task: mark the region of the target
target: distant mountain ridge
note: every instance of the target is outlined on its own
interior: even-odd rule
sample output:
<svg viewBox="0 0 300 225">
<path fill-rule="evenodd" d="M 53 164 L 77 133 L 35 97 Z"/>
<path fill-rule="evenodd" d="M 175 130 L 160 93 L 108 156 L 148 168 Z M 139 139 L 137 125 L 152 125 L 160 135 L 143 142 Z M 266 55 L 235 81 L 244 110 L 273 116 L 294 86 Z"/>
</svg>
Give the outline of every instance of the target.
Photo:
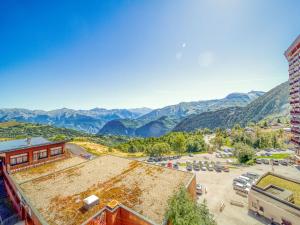
<svg viewBox="0 0 300 225">
<path fill-rule="evenodd" d="M 289 112 L 289 84 L 290 83 L 286 82 L 279 85 L 266 93 L 262 96 L 252 101 L 251 103 L 244 107 L 231 107 L 223 109 L 218 110 L 213 112 L 206 112 L 199 114 L 190 116 L 184 119 L 179 123 L 176 126 L 173 130 L 176 131 L 192 131 L 198 129 L 204 128 L 208 128 L 213 129 L 218 127 L 223 128 L 231 128 L 235 124 L 239 124 L 243 126 L 250 122 L 257 122 L 269 116 L 288 116 Z"/>
<path fill-rule="evenodd" d="M 143 121 L 147 121 L 147 122 L 156 120 L 164 116 L 171 116 L 175 118 L 180 119 L 193 114 L 198 114 L 204 112 L 210 111 L 214 111 L 225 108 L 237 106 L 245 106 L 255 99 L 263 95 L 266 92 L 256 91 L 252 91 L 247 93 L 232 93 L 228 95 L 223 99 L 207 100 L 188 102 L 182 102 L 178 104 L 174 105 L 167 106 L 159 109 L 156 109 L 138 118 L 138 120 Z"/>
<path fill-rule="evenodd" d="M 48 111 L 40 110 L 32 110 L 15 108 L 11 109 L 0 109 L 0 122 L 13 121 L 44 124 L 73 129 L 90 133 L 95 134 L 135 136 L 148 137 L 153 137 L 162 135 L 170 131 L 183 119 L 191 115 L 198 114 L 205 112 L 211 112 L 229 107 L 246 106 L 251 102 L 264 94 L 264 92 L 256 91 L 252 91 L 247 93 L 232 93 L 221 99 L 196 101 L 192 102 L 182 102 L 176 105 L 167 106 L 162 108 L 153 110 L 148 108 L 122 109 L 112 109 L 96 108 L 89 110 L 76 110 L 65 108 Z"/>
<path fill-rule="evenodd" d="M 248 104 L 252 101 L 264 94 L 264 92 L 256 91 L 252 91 L 248 93 L 233 93 L 229 95 L 222 99 L 188 102 L 183 102 L 176 105 L 167 106 L 163 108 L 154 110 L 136 119 L 130 120 L 117 120 L 111 121 L 105 124 L 103 128 L 99 132 L 99 134 L 106 135 L 110 134 L 113 135 L 138 136 L 143 137 L 157 137 L 163 135 L 168 132 L 172 130 L 182 119 L 190 115 L 205 112 L 209 112 L 230 107 L 240 106 L 244 106 Z M 130 121 L 131 126 L 130 127 L 126 125 Z"/>
<path fill-rule="evenodd" d="M 152 121 L 151 121 L 143 125 L 142 125 L 137 121 L 139 120 L 115 120 L 107 122 L 104 126 L 99 132 L 100 135 L 115 135 L 128 136 L 135 137 L 133 136 L 144 137 L 158 137 L 163 135 L 173 129 L 178 122 L 179 121 L 170 117 L 164 116 L 156 120 Z"/>
<path fill-rule="evenodd" d="M 103 126 L 107 122 L 112 120 L 121 119 L 135 119 L 146 113 L 150 112 L 152 110 L 147 108 L 135 109 L 132 110 L 128 109 L 110 109 L 96 108 L 89 110 L 76 110 L 64 108 L 50 111 L 21 109 L 15 108 L 13 109 L 0 109 L 0 122 L 2 122 L 14 120 L 20 122 L 27 122 L 44 124 L 53 125 L 58 127 L 62 127 L 75 129 L 80 131 L 84 131 L 90 133 L 97 133 Z"/>
</svg>

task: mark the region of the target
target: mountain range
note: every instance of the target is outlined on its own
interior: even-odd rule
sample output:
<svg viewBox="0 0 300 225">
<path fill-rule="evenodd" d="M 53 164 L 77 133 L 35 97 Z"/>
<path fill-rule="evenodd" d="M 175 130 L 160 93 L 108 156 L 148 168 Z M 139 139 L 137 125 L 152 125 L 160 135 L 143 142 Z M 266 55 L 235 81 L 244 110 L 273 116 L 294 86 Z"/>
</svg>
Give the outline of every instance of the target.
<svg viewBox="0 0 300 225">
<path fill-rule="evenodd" d="M 252 91 L 248 93 L 234 93 L 230 94 L 224 98 L 220 99 L 202 101 L 184 102 L 174 105 L 167 106 L 163 108 L 156 109 L 148 113 L 143 115 L 136 119 L 126 120 L 114 120 L 107 123 L 104 126 L 99 132 L 99 134 L 106 135 L 110 134 L 117 135 L 135 136 L 148 137 L 157 137 L 162 135 L 170 131 L 183 119 L 191 115 L 195 114 L 199 114 L 205 112 L 209 112 L 230 107 L 245 106 L 251 102 L 264 94 L 264 92 L 258 91 Z"/>
<path fill-rule="evenodd" d="M 96 108 L 89 110 L 76 110 L 64 108 L 50 111 L 21 109 L 16 108 L 12 109 L 0 109 L 0 122 L 13 121 L 35 123 L 53 125 L 57 127 L 69 128 L 93 134 L 108 135 L 122 135 L 134 137 L 155 137 L 160 136 L 172 130 L 177 131 L 189 131 L 203 127 L 214 128 L 218 126 L 223 127 L 229 127 L 235 123 L 245 124 L 250 121 L 257 121 L 267 116 L 275 114 L 282 114 L 287 111 L 288 99 L 288 84 L 286 82 L 266 93 L 259 91 L 253 91 L 246 93 L 232 93 L 221 99 L 207 100 L 180 103 L 153 110 L 148 108 L 122 109 L 112 109 Z"/>
<path fill-rule="evenodd" d="M 231 107 L 219 110 L 212 112 L 207 112 L 187 117 L 177 124 L 173 131 L 191 131 L 202 128 L 208 128 L 213 129 L 218 127 L 223 128 L 231 128 L 235 124 L 239 124 L 244 126 L 251 122 L 257 122 L 265 118 L 271 116 L 276 117 L 289 116 L 289 83 L 285 82 L 274 88 L 260 97 L 254 100 L 245 107 Z"/>
<path fill-rule="evenodd" d="M 26 122 L 44 124 L 53 125 L 58 127 L 62 127 L 74 129 L 91 133 L 97 133 L 104 126 L 106 122 L 113 120 L 120 119 L 135 119 L 151 111 L 152 110 L 147 108 L 129 109 L 110 109 L 96 108 L 89 110 L 76 110 L 64 108 L 50 111 L 21 109 L 16 108 L 12 109 L 0 109 L 0 122 L 10 121 L 14 120 L 20 122 Z"/>
</svg>

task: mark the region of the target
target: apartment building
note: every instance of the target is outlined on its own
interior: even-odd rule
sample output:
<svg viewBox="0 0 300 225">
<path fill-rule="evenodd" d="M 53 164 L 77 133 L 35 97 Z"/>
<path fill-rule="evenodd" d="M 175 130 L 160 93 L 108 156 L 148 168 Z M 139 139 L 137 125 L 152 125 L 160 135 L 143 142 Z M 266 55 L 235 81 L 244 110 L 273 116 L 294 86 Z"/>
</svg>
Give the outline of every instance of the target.
<svg viewBox="0 0 300 225">
<path fill-rule="evenodd" d="M 285 52 L 285 56 L 288 61 L 289 65 L 289 73 L 290 95 L 290 101 L 291 109 L 290 113 L 291 117 L 291 131 L 293 135 L 291 141 L 295 144 L 296 148 L 296 157 L 295 159 L 296 163 L 300 165 L 300 34 L 296 39 Z"/>
</svg>

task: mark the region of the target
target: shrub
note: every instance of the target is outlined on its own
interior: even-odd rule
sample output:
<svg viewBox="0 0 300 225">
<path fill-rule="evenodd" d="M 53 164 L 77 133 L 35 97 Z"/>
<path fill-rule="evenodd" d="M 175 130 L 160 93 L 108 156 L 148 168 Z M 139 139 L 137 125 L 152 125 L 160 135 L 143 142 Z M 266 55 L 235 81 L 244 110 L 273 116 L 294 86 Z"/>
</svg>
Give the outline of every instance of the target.
<svg viewBox="0 0 300 225">
<path fill-rule="evenodd" d="M 235 145 L 235 151 L 234 153 L 240 163 L 246 163 L 253 159 L 255 155 L 253 148 L 248 145 L 241 143 L 239 143 Z"/>
</svg>

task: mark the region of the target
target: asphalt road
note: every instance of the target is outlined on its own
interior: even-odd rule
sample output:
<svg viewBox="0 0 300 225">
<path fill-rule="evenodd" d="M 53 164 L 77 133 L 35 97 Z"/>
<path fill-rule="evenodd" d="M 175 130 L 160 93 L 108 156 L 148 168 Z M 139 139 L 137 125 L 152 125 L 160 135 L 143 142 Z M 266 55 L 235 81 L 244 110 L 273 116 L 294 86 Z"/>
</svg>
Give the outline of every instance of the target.
<svg viewBox="0 0 300 225">
<path fill-rule="evenodd" d="M 75 155 L 81 156 L 82 155 L 91 155 L 91 154 L 87 152 L 84 148 L 78 145 L 72 143 L 68 143 L 67 142 L 66 147 L 69 151 Z"/>
</svg>

